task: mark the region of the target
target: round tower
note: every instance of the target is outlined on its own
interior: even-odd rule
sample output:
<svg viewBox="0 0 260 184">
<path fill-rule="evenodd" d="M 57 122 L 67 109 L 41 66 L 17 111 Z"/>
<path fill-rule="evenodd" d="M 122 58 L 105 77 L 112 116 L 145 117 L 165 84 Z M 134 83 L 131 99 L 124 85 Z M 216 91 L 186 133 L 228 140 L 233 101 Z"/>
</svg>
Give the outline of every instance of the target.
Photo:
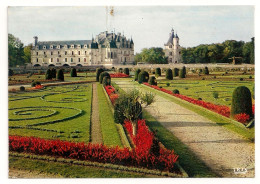
<svg viewBox="0 0 260 184">
<path fill-rule="evenodd" d="M 180 54 L 181 56 L 181 48 L 179 44 L 179 38 L 177 34 L 177 32 L 173 39 L 173 53 L 174 53 L 173 57 L 174 55 L 173 59 L 173 63 L 179 63 L 181 62 L 180 58 L 181 58 Z"/>
</svg>

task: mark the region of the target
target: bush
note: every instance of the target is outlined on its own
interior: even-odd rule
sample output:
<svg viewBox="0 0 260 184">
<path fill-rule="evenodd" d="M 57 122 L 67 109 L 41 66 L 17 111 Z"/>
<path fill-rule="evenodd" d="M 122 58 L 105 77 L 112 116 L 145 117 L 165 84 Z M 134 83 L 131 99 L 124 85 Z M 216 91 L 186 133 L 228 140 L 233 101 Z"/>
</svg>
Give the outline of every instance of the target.
<svg viewBox="0 0 260 184">
<path fill-rule="evenodd" d="M 245 79 L 241 78 L 240 77 L 240 81 L 243 81 Z"/>
<path fill-rule="evenodd" d="M 252 79 L 252 76 L 249 76 L 249 79 Z"/>
<path fill-rule="evenodd" d="M 156 68 L 155 70 L 155 74 L 159 76 L 161 76 L 161 69 L 160 68 Z"/>
<path fill-rule="evenodd" d="M 118 99 L 116 103 L 115 102 L 114 111 L 114 119 L 115 123 L 122 124 L 124 123 L 124 121 L 126 118 L 121 110 L 122 110 L 121 104 L 122 105 L 119 101 Z"/>
<path fill-rule="evenodd" d="M 182 70 L 184 69 L 181 69 L 179 75 L 180 78 L 185 78 L 186 77 L 185 73 L 186 72 Z"/>
<path fill-rule="evenodd" d="M 170 83 L 167 82 L 166 85 L 168 88 L 170 85 Z"/>
<path fill-rule="evenodd" d="M 138 81 L 140 84 L 144 82 L 148 82 L 149 78 L 149 76 L 148 72 L 144 71 L 141 71 L 138 75 Z"/>
<path fill-rule="evenodd" d="M 219 93 L 215 91 L 214 93 L 213 91 L 213 98 L 218 99 L 219 97 Z"/>
<path fill-rule="evenodd" d="M 121 68 L 119 68 L 118 71 L 119 73 L 123 73 L 123 69 Z"/>
<path fill-rule="evenodd" d="M 173 94 L 180 94 L 178 89 L 174 89 L 173 92 Z"/>
<path fill-rule="evenodd" d="M 64 81 L 64 74 L 62 69 L 60 69 L 59 71 L 58 69 L 57 78 L 59 80 Z"/>
<path fill-rule="evenodd" d="M 129 75 L 129 68 L 124 68 L 123 73 L 127 75 Z"/>
<path fill-rule="evenodd" d="M 148 83 L 151 85 L 157 85 L 156 79 L 153 75 L 151 78 L 150 77 Z"/>
<path fill-rule="evenodd" d="M 96 71 L 96 81 L 98 82 L 99 81 L 99 77 L 102 72 L 103 72 L 105 71 L 101 68 L 97 68 Z"/>
<path fill-rule="evenodd" d="M 141 71 L 142 70 L 138 69 L 135 71 L 135 78 L 134 78 L 136 82 L 138 80 L 138 76 Z"/>
<path fill-rule="evenodd" d="M 51 72 L 52 78 L 56 79 L 56 73 L 57 73 L 55 68 L 52 68 Z"/>
<path fill-rule="evenodd" d="M 243 86 L 239 86 L 241 87 L 237 87 L 234 91 L 232 97 L 231 111 L 230 114 L 232 118 L 235 118 L 235 115 L 243 113 L 245 113 L 251 117 L 252 117 L 252 101 L 251 94 L 250 90 L 247 87 Z"/>
<path fill-rule="evenodd" d="M 172 71 L 171 69 L 167 69 L 166 72 L 166 79 L 171 80 L 173 80 L 173 76 Z"/>
<path fill-rule="evenodd" d="M 25 87 L 24 86 L 20 86 L 20 91 L 25 91 Z"/>
<path fill-rule="evenodd" d="M 198 100 L 202 101 L 201 100 L 203 99 L 199 97 Z"/>
<path fill-rule="evenodd" d="M 8 76 L 13 76 L 14 75 L 14 71 L 11 69 L 9 69 L 8 72 Z"/>
<path fill-rule="evenodd" d="M 101 85 L 103 81 L 103 79 L 106 75 L 110 80 L 111 78 L 108 72 L 102 72 L 99 77 L 99 81 Z"/>
<path fill-rule="evenodd" d="M 71 77 L 77 77 L 77 72 L 75 68 L 72 68 L 70 73 Z"/>
<path fill-rule="evenodd" d="M 46 80 L 51 80 L 52 78 L 52 73 L 50 69 L 49 68 L 46 72 L 45 77 Z"/>
<path fill-rule="evenodd" d="M 186 76 L 187 72 L 186 71 L 186 67 L 184 66 L 183 65 L 182 69 L 185 76 Z M 184 78 L 185 78 L 185 77 L 184 76 Z"/>
<path fill-rule="evenodd" d="M 179 69 L 178 68 L 174 68 L 173 71 L 173 77 L 175 77 L 179 75 Z"/>
<path fill-rule="evenodd" d="M 209 71 L 208 67 L 205 67 L 204 69 L 204 73 L 205 75 L 209 75 Z"/>
<path fill-rule="evenodd" d="M 202 79 L 203 80 L 205 80 L 204 76 Z"/>
<path fill-rule="evenodd" d="M 145 104 L 147 106 L 153 103 L 154 101 L 154 99 L 155 95 L 149 92 L 147 92 L 141 95 L 141 100 L 142 104 Z"/>
<path fill-rule="evenodd" d="M 41 85 L 42 84 L 38 81 L 33 81 L 35 82 L 32 82 L 31 86 L 34 87 L 37 85 Z"/>
<path fill-rule="evenodd" d="M 111 78 L 107 76 L 104 77 L 102 82 L 103 86 L 108 86 L 109 85 L 110 87 L 111 83 Z"/>
</svg>

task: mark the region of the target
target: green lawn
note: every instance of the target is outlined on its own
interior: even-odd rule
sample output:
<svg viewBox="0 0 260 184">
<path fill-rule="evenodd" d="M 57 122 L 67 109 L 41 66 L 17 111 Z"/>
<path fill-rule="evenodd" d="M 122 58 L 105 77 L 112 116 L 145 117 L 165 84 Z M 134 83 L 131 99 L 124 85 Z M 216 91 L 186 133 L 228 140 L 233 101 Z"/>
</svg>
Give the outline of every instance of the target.
<svg viewBox="0 0 260 184">
<path fill-rule="evenodd" d="M 92 96 L 92 84 L 84 84 L 79 85 L 71 85 L 51 87 L 47 87 L 46 89 L 35 92 L 29 92 L 9 93 L 9 135 L 32 136 L 50 139 L 58 139 L 72 141 L 80 141 L 89 142 L 90 135 L 90 124 Z"/>
<path fill-rule="evenodd" d="M 105 145 L 111 146 L 115 146 L 117 145 L 121 147 L 122 147 L 122 143 L 120 137 L 120 136 L 117 130 L 116 123 L 115 125 L 113 114 L 107 100 L 103 90 L 101 84 L 97 83 L 98 98 L 99 112 L 101 128 L 103 140 Z"/>
</svg>

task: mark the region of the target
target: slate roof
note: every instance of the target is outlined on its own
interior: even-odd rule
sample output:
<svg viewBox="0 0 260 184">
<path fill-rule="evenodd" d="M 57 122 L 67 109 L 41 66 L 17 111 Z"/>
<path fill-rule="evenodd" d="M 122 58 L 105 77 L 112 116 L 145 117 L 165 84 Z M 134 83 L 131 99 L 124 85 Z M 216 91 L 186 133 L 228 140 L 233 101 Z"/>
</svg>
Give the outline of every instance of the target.
<svg viewBox="0 0 260 184">
<path fill-rule="evenodd" d="M 46 49 L 50 49 L 50 46 L 53 45 L 54 50 L 59 44 L 61 48 L 63 48 L 65 44 L 66 45 L 67 45 L 69 49 L 71 45 L 76 45 L 74 46 L 80 45 L 82 46 L 91 44 L 92 41 L 90 40 L 70 40 L 66 41 L 40 41 L 37 43 L 37 47 L 38 45 L 40 50 L 41 48 L 42 50 L 43 46 L 46 46 Z"/>
</svg>

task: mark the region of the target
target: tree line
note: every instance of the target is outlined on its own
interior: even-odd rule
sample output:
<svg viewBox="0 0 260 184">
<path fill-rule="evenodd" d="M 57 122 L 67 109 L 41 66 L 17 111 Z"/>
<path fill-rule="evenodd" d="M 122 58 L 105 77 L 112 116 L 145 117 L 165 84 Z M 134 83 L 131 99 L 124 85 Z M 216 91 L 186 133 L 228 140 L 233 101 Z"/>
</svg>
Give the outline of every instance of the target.
<svg viewBox="0 0 260 184">
<path fill-rule="evenodd" d="M 14 67 L 18 65 L 24 65 L 31 62 L 31 51 L 32 45 L 24 46 L 20 39 L 11 34 L 8 34 L 8 59 L 9 67 Z"/>
</svg>

